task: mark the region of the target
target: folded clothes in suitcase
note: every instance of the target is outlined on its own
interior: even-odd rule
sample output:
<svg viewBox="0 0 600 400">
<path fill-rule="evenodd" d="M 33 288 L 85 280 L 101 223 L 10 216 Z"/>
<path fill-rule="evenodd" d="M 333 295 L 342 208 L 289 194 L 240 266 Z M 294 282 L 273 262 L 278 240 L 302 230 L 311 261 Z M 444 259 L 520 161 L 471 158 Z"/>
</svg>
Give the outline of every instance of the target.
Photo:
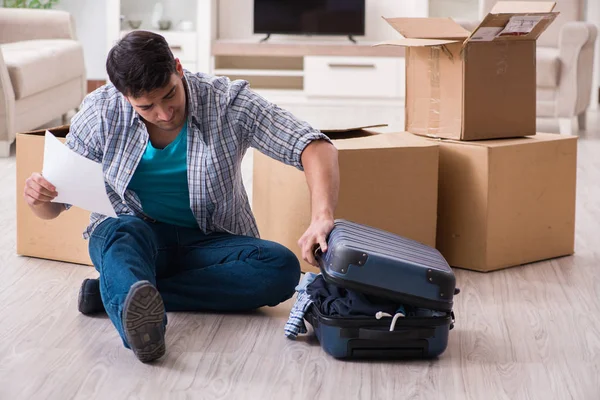
<svg viewBox="0 0 600 400">
<path fill-rule="evenodd" d="M 449 333 L 454 324 L 453 297 L 459 292 L 455 287 L 455 276 L 445 259 L 436 249 L 382 230 L 344 220 L 337 220 L 327 240 L 328 248 L 324 254 L 317 250 L 316 257 L 321 271 L 320 275 L 307 274 L 297 289 L 298 297 L 286 326 L 286 335 L 292 339 L 299 332 L 306 332 L 301 317 L 311 325 L 323 349 L 335 358 L 423 358 L 436 357 L 446 351 Z"/>
</svg>

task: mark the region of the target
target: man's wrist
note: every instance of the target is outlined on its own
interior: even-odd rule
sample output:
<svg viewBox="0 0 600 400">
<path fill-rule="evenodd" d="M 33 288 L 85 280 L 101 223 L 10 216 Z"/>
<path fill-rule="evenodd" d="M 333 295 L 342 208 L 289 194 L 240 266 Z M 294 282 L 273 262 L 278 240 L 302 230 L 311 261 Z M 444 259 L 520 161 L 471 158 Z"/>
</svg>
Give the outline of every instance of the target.
<svg viewBox="0 0 600 400">
<path fill-rule="evenodd" d="M 333 211 L 329 210 L 322 210 L 313 214 L 312 220 L 315 221 L 333 220 L 334 219 L 334 215 Z"/>
<path fill-rule="evenodd" d="M 43 219 L 52 219 L 57 217 L 64 209 L 64 205 L 61 203 L 54 203 L 43 203 L 36 205 L 29 205 L 33 212 L 39 217 Z"/>
</svg>

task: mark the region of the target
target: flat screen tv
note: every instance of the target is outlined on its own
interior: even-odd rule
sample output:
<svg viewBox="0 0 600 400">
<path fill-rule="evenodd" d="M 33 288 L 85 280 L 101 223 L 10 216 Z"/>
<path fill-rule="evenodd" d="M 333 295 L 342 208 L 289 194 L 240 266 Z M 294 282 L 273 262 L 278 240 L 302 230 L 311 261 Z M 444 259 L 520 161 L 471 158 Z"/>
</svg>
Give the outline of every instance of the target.
<svg viewBox="0 0 600 400">
<path fill-rule="evenodd" d="M 269 34 L 324 35 L 365 35 L 365 0 L 254 0 L 254 33 Z"/>
</svg>

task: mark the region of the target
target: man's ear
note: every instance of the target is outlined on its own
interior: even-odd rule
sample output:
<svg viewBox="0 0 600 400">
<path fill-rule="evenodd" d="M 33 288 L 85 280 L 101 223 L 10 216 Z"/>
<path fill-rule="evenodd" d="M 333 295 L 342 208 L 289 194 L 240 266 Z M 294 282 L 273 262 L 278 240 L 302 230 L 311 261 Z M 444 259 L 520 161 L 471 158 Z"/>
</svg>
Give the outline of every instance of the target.
<svg viewBox="0 0 600 400">
<path fill-rule="evenodd" d="M 181 64 L 179 59 L 177 58 L 175 58 L 176 66 L 176 70 L 179 77 L 183 77 L 183 68 Z"/>
</svg>

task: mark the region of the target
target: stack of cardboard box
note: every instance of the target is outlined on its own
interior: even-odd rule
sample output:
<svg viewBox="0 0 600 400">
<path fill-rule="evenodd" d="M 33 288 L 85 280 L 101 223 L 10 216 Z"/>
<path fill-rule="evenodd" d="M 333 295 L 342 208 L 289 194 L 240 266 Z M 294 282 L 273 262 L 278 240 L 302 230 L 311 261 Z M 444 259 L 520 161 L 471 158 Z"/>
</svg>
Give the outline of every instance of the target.
<svg viewBox="0 0 600 400">
<path fill-rule="evenodd" d="M 507 2 L 498 4 L 472 33 L 449 18 L 391 18 L 385 20 L 404 37 L 381 45 L 406 46 L 406 89 L 405 132 L 379 135 L 363 130 L 362 139 L 329 132 L 340 153 L 341 191 L 336 218 L 346 218 L 393 232 L 437 247 L 452 266 L 481 271 L 489 271 L 570 254 L 574 252 L 577 138 L 536 132 L 536 40 L 556 18 L 553 2 Z M 310 223 L 310 197 L 303 174 L 257 153 L 255 157 L 253 205 L 262 237 L 288 245 L 301 258 L 296 242 Z M 438 152 L 433 148 L 420 147 L 423 143 L 436 144 Z M 432 162 L 439 168 L 437 176 L 432 169 Z M 303 271 L 314 269 L 302 263 Z"/>
<path fill-rule="evenodd" d="M 436 18 L 393 18 L 385 20 L 404 37 L 384 45 L 406 46 L 406 132 L 435 139 L 440 146 L 439 192 L 438 196 L 437 247 L 452 266 L 482 271 L 489 271 L 569 254 L 574 251 L 576 170 L 577 141 L 575 137 L 536 133 L 536 40 L 556 17 L 553 2 L 507 2 L 498 4 L 473 32 L 469 32 L 450 19 Z"/>
</svg>

